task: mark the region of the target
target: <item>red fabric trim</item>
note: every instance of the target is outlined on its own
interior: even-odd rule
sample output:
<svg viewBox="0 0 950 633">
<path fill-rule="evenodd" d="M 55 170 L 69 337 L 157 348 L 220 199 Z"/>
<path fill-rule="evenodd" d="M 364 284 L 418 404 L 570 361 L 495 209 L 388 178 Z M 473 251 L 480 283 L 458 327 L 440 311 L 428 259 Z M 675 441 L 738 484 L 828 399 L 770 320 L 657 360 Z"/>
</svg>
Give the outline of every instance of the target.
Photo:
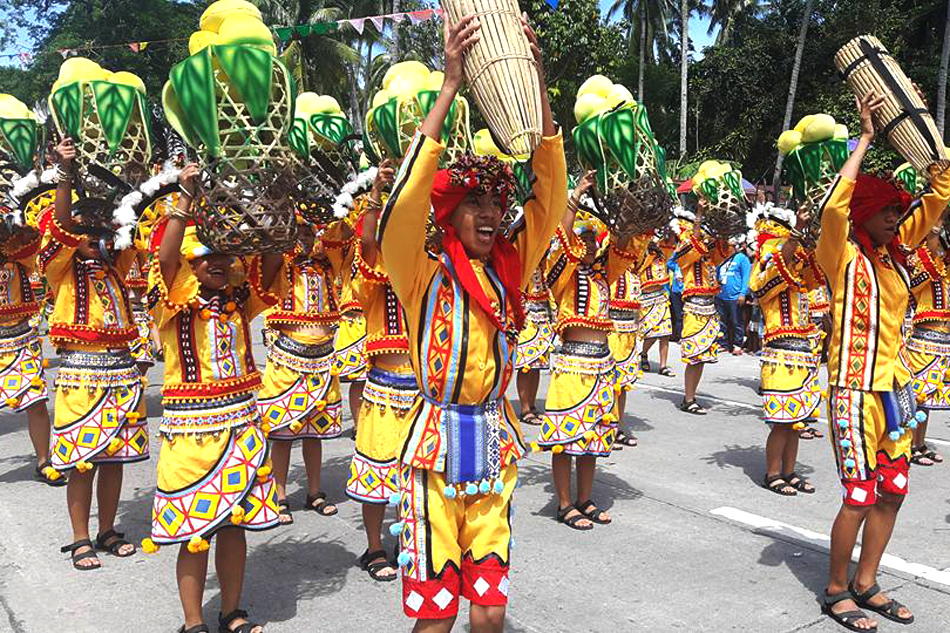
<svg viewBox="0 0 950 633">
<path fill-rule="evenodd" d="M 661 278 L 657 278 L 645 281 L 641 280 L 641 293 L 647 290 L 653 290 L 659 288 L 668 284 L 671 278 L 667 275 L 667 276 Z"/>
<path fill-rule="evenodd" d="M 261 299 L 266 305 L 271 306 L 277 305 L 280 301 L 280 296 L 273 292 L 262 287 L 261 276 L 262 261 L 260 257 L 255 257 L 251 262 L 248 280 L 252 289 Z M 276 283 L 277 277 L 283 271 L 278 271 L 272 286 Z M 283 265 L 287 265 L 285 260 Z"/>
<path fill-rule="evenodd" d="M 945 309 L 941 310 L 934 309 L 915 313 L 913 319 L 913 323 L 918 323 L 934 321 L 950 321 L 950 310 Z"/>
<path fill-rule="evenodd" d="M 895 495 L 902 496 L 907 495 L 908 489 L 909 463 L 904 455 L 899 456 L 896 460 L 891 460 L 887 455 L 885 451 L 879 451 L 877 455 L 877 467 L 875 471 L 877 478 L 879 490 Z"/>
<path fill-rule="evenodd" d="M 358 240 L 356 249 L 355 260 L 359 271 L 367 281 L 378 283 L 388 283 L 389 279 L 386 273 L 371 266 L 363 259 L 362 252 L 362 243 Z"/>
<path fill-rule="evenodd" d="M 462 560 L 461 571 L 461 595 L 467 599 L 473 604 L 485 606 L 505 606 L 508 601 L 508 586 L 509 566 L 504 564 L 495 556 L 491 555 L 481 562 L 475 562 L 468 553 Z"/>
<path fill-rule="evenodd" d="M 683 293 L 683 297 L 717 295 L 720 289 L 714 286 L 695 286 L 688 289 L 684 289 Z"/>
<path fill-rule="evenodd" d="M 707 255 L 711 251 L 701 240 L 696 237 L 695 233 L 691 233 L 689 236 L 689 241 L 693 248 L 703 256 Z"/>
<path fill-rule="evenodd" d="M 39 304 L 35 301 L 5 306 L 0 306 L 0 317 L 32 316 L 39 311 Z"/>
<path fill-rule="evenodd" d="M 131 280 L 127 279 L 124 283 L 128 289 L 146 289 L 148 285 L 147 280 L 143 278 L 136 278 Z"/>
<path fill-rule="evenodd" d="M 560 244 L 562 250 L 571 262 L 576 263 L 580 261 L 583 257 L 585 248 L 579 247 L 576 248 L 563 225 L 559 224 L 556 230 L 555 236 Z"/>
<path fill-rule="evenodd" d="M 319 314 L 301 313 L 297 313 L 292 311 L 278 310 L 267 315 L 266 320 L 267 324 L 307 325 L 311 324 L 324 325 L 337 323 L 340 319 L 340 313 L 336 311 L 327 312 Z"/>
<path fill-rule="evenodd" d="M 39 251 L 41 242 L 41 238 L 37 238 L 25 245 L 18 250 L 10 253 L 6 255 L 7 260 L 12 261 L 18 261 L 34 257 Z"/>
<path fill-rule="evenodd" d="M 75 248 L 81 243 L 82 238 L 65 230 L 54 217 L 49 225 L 49 234 L 56 240 L 68 247 Z"/>
<path fill-rule="evenodd" d="M 877 495 L 877 481 L 874 479 L 862 481 L 841 480 L 843 491 L 843 501 L 845 505 L 860 507 L 865 507 L 872 506 L 876 503 Z M 856 488 L 864 491 L 864 495 L 859 495 L 863 500 L 859 501 L 854 498 L 853 492 Z"/>
<path fill-rule="evenodd" d="M 165 384 L 162 390 L 163 397 L 171 399 L 205 399 L 213 397 L 238 394 L 252 391 L 260 387 L 262 383 L 260 375 L 256 371 L 245 376 L 212 382 Z"/>
<path fill-rule="evenodd" d="M 560 333 L 565 329 L 569 327 L 575 327 L 579 326 L 593 329 L 609 331 L 613 329 L 613 322 L 608 318 L 573 316 L 575 317 L 566 317 L 557 321 L 556 332 Z"/>
<path fill-rule="evenodd" d="M 943 266 L 944 270 L 943 271 L 939 270 L 937 261 L 934 260 L 929 250 L 926 246 L 921 246 L 916 253 L 920 262 L 922 267 L 926 270 L 931 279 L 935 281 L 941 281 L 944 277 L 946 273 L 946 266 Z"/>
<path fill-rule="evenodd" d="M 417 581 L 403 575 L 402 582 L 402 597 L 404 613 L 409 617 L 419 619 L 442 619 L 456 616 L 458 612 L 461 579 L 458 571 L 453 566 L 447 566 L 442 572 L 440 576 L 426 581 Z M 444 588 L 453 598 L 441 609 L 435 601 L 435 598 Z M 417 604 L 414 594 L 421 596 L 421 602 L 416 610 L 410 606 Z"/>
<path fill-rule="evenodd" d="M 401 353 L 408 352 L 409 348 L 409 344 L 407 336 L 403 335 L 395 335 L 393 336 L 381 336 L 368 338 L 365 347 L 365 351 L 368 356 L 390 353 Z"/>
<path fill-rule="evenodd" d="M 814 325 L 799 327 L 787 327 L 777 328 L 766 332 L 764 338 L 765 342 L 770 342 L 777 339 L 784 338 L 794 338 L 807 339 L 817 331 Z"/>
<path fill-rule="evenodd" d="M 789 270 L 780 252 L 773 258 L 775 262 L 777 270 L 787 285 L 793 288 L 800 288 L 802 284 L 802 281 L 800 277 L 795 277 L 793 272 Z"/>
<path fill-rule="evenodd" d="M 622 309 L 639 309 L 641 305 L 640 301 L 632 300 L 611 299 L 608 303 L 609 307 L 613 308 Z"/>
<path fill-rule="evenodd" d="M 137 338 L 137 329 L 133 327 L 120 330 L 113 328 L 108 329 L 79 324 L 52 324 L 49 333 L 50 339 L 55 342 L 101 343 L 112 344 L 129 343 Z"/>
</svg>

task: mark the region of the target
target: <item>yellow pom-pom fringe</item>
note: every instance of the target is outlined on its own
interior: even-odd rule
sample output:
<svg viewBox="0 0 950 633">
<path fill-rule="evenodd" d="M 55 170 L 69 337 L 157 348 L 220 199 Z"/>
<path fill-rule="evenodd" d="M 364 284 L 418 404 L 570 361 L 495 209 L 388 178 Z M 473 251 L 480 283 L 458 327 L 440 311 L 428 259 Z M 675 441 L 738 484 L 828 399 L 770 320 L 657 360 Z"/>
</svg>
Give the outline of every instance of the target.
<svg viewBox="0 0 950 633">
<path fill-rule="evenodd" d="M 586 431 L 584 435 L 584 439 L 589 442 L 589 441 L 593 440 L 596 436 L 596 434 L 592 431 Z"/>
<path fill-rule="evenodd" d="M 619 385 L 615 385 L 613 391 L 614 389 L 615 394 L 619 394 L 623 392 L 623 388 L 622 386 L 618 384 Z"/>
<path fill-rule="evenodd" d="M 51 481 L 57 481 L 62 478 L 62 474 L 54 468 L 50 466 L 43 467 L 42 473 L 44 477 Z"/>
<path fill-rule="evenodd" d="M 187 547 L 188 551 L 192 553 L 198 553 L 206 551 L 210 548 L 210 543 L 198 535 L 194 535 L 189 541 Z"/>
<path fill-rule="evenodd" d="M 31 386 L 35 388 L 38 388 L 44 385 L 44 381 L 42 380 L 38 377 L 34 377 L 31 381 Z"/>
<path fill-rule="evenodd" d="M 11 408 L 15 408 L 18 404 L 18 399 L 14 398 L 8 398 L 5 402 L 7 406 Z"/>
<path fill-rule="evenodd" d="M 531 442 L 530 445 L 530 450 L 533 452 L 541 452 L 542 450 L 540 446 L 537 442 Z"/>
<path fill-rule="evenodd" d="M 121 449 L 123 445 L 123 441 L 118 438 L 113 438 L 110 442 L 107 448 L 108 455 L 113 455 Z"/>
<path fill-rule="evenodd" d="M 793 429 L 798 431 L 802 430 L 807 427 L 806 426 L 805 424 L 801 422 L 797 422 L 792 425 Z"/>
<path fill-rule="evenodd" d="M 95 279 L 100 280 L 100 281 L 105 279 L 106 275 L 106 273 L 105 272 L 100 270 L 101 271 L 96 271 L 94 274 Z"/>
<path fill-rule="evenodd" d="M 233 508 L 231 514 L 231 523 L 235 525 L 239 525 L 244 522 L 245 514 L 244 507 L 238 506 Z"/>
<path fill-rule="evenodd" d="M 211 311 L 208 309 L 202 309 L 200 313 L 200 315 L 201 319 L 207 321 L 211 319 L 212 315 Z"/>
<path fill-rule="evenodd" d="M 126 414 L 126 418 L 131 421 L 136 421 L 140 419 L 141 418 L 141 414 L 139 412 L 135 411 L 131 411 Z"/>
<path fill-rule="evenodd" d="M 556 445 L 551 448 L 553 453 L 558 454 L 563 453 L 565 449 L 563 445 Z"/>
<path fill-rule="evenodd" d="M 294 433 L 298 433 L 303 427 L 302 423 L 298 422 L 300 421 L 296 421 L 292 423 L 291 423 L 289 429 Z"/>
<path fill-rule="evenodd" d="M 608 424 L 613 423 L 617 421 L 617 416 L 612 413 L 608 413 L 603 415 L 602 419 L 604 423 Z"/>
<path fill-rule="evenodd" d="M 263 423 L 261 426 L 261 430 L 265 436 L 265 437 L 269 435 L 272 429 L 272 426 L 268 423 Z"/>
<path fill-rule="evenodd" d="M 92 470 L 93 466 L 92 464 L 83 460 L 81 460 L 76 463 L 75 467 L 80 473 L 84 473 Z"/>
<path fill-rule="evenodd" d="M 270 476 L 272 472 L 272 468 L 268 465 L 264 465 L 257 470 L 256 476 L 258 480 L 263 483 Z"/>
<path fill-rule="evenodd" d="M 141 542 L 141 547 L 143 552 L 147 554 L 155 554 L 161 549 L 159 545 L 154 542 L 151 538 L 144 538 Z"/>
<path fill-rule="evenodd" d="M 322 411 L 326 408 L 327 404 L 328 403 L 324 400 L 319 400 L 315 402 L 315 406 L 317 410 L 318 411 Z"/>
<path fill-rule="evenodd" d="M 41 364 L 43 368 L 47 368 L 49 367 L 49 363 L 48 359 L 44 359 Z"/>
</svg>

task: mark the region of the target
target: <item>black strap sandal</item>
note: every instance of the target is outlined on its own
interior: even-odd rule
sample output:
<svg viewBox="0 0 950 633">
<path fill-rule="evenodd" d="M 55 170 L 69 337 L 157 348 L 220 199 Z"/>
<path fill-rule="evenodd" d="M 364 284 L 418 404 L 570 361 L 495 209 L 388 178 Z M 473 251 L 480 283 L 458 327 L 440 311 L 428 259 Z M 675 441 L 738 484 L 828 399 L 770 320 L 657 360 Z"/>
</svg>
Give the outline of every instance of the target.
<svg viewBox="0 0 950 633">
<path fill-rule="evenodd" d="M 648 373 L 650 370 L 650 363 L 647 356 L 641 353 L 640 357 L 639 368 L 643 371 Z"/>
<path fill-rule="evenodd" d="M 584 516 L 575 506 L 570 505 L 563 508 L 559 508 L 557 514 L 557 521 L 566 525 L 574 530 L 583 531 L 587 531 L 593 529 L 594 525 L 590 523 L 586 525 L 579 525 L 579 522 L 589 518 Z M 579 512 L 575 515 L 570 517 L 566 516 L 573 511 Z"/>
<path fill-rule="evenodd" d="M 94 545 L 96 550 L 107 552 L 112 555 L 118 557 L 129 557 L 136 553 L 136 549 L 134 544 L 124 539 L 124 533 L 111 529 L 106 532 L 97 536 Z M 132 545 L 133 549 L 129 553 L 121 554 L 120 549 L 125 545 Z M 113 539 L 110 543 L 106 542 Z"/>
<path fill-rule="evenodd" d="M 781 475 L 781 478 L 785 480 L 789 486 L 793 487 L 798 491 L 807 494 L 811 494 L 816 491 L 815 487 L 795 472 L 791 472 L 793 473 Z"/>
<path fill-rule="evenodd" d="M 625 446 L 634 447 L 638 446 L 638 441 L 636 437 L 632 435 L 628 435 L 622 431 L 618 431 L 615 441 L 614 446 L 615 449 L 620 450 Z"/>
<path fill-rule="evenodd" d="M 663 366 L 665 367 L 660 367 L 657 373 L 661 376 L 668 377 L 675 377 L 676 375 L 669 367 Z"/>
<path fill-rule="evenodd" d="M 821 610 L 833 620 L 850 631 L 855 631 L 865 633 L 877 633 L 877 627 L 869 628 L 858 627 L 855 623 L 863 619 L 870 619 L 864 611 L 855 610 L 837 613 L 832 610 L 833 606 L 846 600 L 855 600 L 850 591 L 846 591 L 830 595 L 825 592 L 822 603 Z"/>
<path fill-rule="evenodd" d="M 707 415 L 707 410 L 697 403 L 695 399 L 688 401 L 684 399 L 679 406 L 680 410 L 695 415 Z"/>
<path fill-rule="evenodd" d="M 911 454 L 910 463 L 921 466 L 928 467 L 933 466 L 935 463 L 925 452 L 922 447 L 912 447 Z"/>
<path fill-rule="evenodd" d="M 805 427 L 799 431 L 799 438 L 803 440 L 811 440 L 816 438 L 816 430 L 810 427 Z"/>
<path fill-rule="evenodd" d="M 582 515 L 597 524 L 606 525 L 612 523 L 612 518 L 603 519 L 600 515 L 602 512 L 594 503 L 592 500 L 589 499 L 583 502 L 575 502 L 575 506 Z"/>
<path fill-rule="evenodd" d="M 338 514 L 338 508 L 333 504 L 328 502 L 326 493 L 322 491 L 318 491 L 315 495 L 308 495 L 306 502 L 306 510 L 313 511 L 323 516 L 332 516 Z M 332 510 L 327 510 L 328 506 L 332 508 Z"/>
<path fill-rule="evenodd" d="M 39 482 L 44 483 L 52 487 L 60 487 L 67 484 L 67 479 L 65 474 L 57 472 L 58 476 L 54 480 L 46 470 L 51 467 L 49 460 L 36 466 L 34 477 Z"/>
<path fill-rule="evenodd" d="M 60 552 L 70 554 L 72 564 L 75 569 L 82 571 L 101 569 L 101 562 L 99 562 L 97 554 L 92 542 L 88 539 L 81 539 L 69 545 L 61 547 Z M 98 563 L 94 565 L 79 565 L 78 562 L 87 559 L 95 559 Z M 88 551 L 80 553 L 75 551 L 84 547 L 90 547 Z"/>
<path fill-rule="evenodd" d="M 879 605 L 870 604 L 870 599 L 882 592 L 878 584 L 874 584 L 867 590 L 859 594 L 853 584 L 853 579 L 849 585 L 849 590 L 856 604 L 860 607 L 874 612 L 892 621 L 902 624 L 911 624 L 915 619 L 913 615 L 907 618 L 903 618 L 899 616 L 900 609 L 907 607 L 894 599 L 889 599 L 886 603 Z"/>
<path fill-rule="evenodd" d="M 788 482 L 784 479 L 782 475 L 778 474 L 779 475 L 766 476 L 763 483 L 764 488 L 782 496 L 797 496 L 797 490 Z"/>
<path fill-rule="evenodd" d="M 226 616 L 219 614 L 218 618 L 219 626 L 219 633 L 253 633 L 255 628 L 263 628 L 261 624 L 252 622 L 249 620 L 235 628 L 231 629 L 231 624 L 238 619 L 248 619 L 248 613 L 241 609 L 236 609 Z"/>
<path fill-rule="evenodd" d="M 398 572 L 388 560 L 386 552 L 381 549 L 373 551 L 368 550 L 361 555 L 359 559 L 359 565 L 362 570 L 367 571 L 369 575 L 374 581 L 381 582 L 395 581 L 398 576 Z M 383 575 L 379 573 L 385 569 L 389 569 L 393 571 L 393 575 Z"/>
<path fill-rule="evenodd" d="M 293 515 L 290 509 L 290 505 L 287 499 L 277 499 L 278 513 L 278 517 L 281 525 L 290 525 L 294 523 Z M 289 517 L 289 521 L 280 521 L 281 517 Z"/>
<path fill-rule="evenodd" d="M 208 626 L 204 623 L 200 624 L 187 629 L 186 630 L 184 624 L 179 628 L 178 633 L 210 633 Z"/>
<path fill-rule="evenodd" d="M 942 463 L 944 460 L 942 456 L 932 449 L 929 445 L 925 443 L 921 448 L 924 455 L 931 460 L 936 463 Z"/>
</svg>

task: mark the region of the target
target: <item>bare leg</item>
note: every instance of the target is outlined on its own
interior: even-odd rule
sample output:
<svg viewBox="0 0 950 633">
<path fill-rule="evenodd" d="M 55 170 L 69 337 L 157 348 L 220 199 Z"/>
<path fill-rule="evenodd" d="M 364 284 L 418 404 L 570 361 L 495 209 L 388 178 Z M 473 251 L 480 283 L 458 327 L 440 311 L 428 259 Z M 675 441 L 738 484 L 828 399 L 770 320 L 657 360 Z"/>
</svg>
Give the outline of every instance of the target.
<svg viewBox="0 0 950 633">
<path fill-rule="evenodd" d="M 558 454 L 552 453 L 552 474 L 558 500 L 558 511 L 574 504 L 571 497 L 571 478 L 572 456 L 562 453 Z M 585 518 L 581 518 L 576 523 L 577 527 L 584 528 L 587 526 L 593 526 L 592 522 Z M 576 509 L 568 513 L 565 517 L 567 519 L 581 515 Z"/>
<path fill-rule="evenodd" d="M 361 407 L 363 390 L 365 386 L 365 380 L 351 382 L 348 392 L 348 403 L 355 430 L 358 421 L 359 413 Z"/>
<path fill-rule="evenodd" d="M 647 357 L 651 348 L 656 340 L 655 338 L 645 338 L 642 345 L 641 357 Z"/>
<path fill-rule="evenodd" d="M 41 402 L 33 405 L 27 410 L 29 434 L 37 459 L 37 465 L 42 465 L 48 462 L 49 458 L 50 440 L 50 420 L 48 410 L 45 403 Z"/>
<path fill-rule="evenodd" d="M 67 486 L 67 503 L 73 535 L 73 542 L 90 538 L 88 526 L 92 499 L 92 490 L 96 469 L 94 468 L 82 474 L 77 470 L 73 470 L 70 474 Z M 96 559 L 88 558 L 78 562 L 79 566 L 90 567 L 98 567 L 101 563 Z M 90 550 L 90 547 L 78 548 L 76 553 L 80 554 Z"/>
<path fill-rule="evenodd" d="M 596 467 L 596 457 L 591 455 L 585 455 L 576 457 L 577 469 L 577 500 L 581 502 L 592 500 L 592 491 Z M 608 513 L 599 509 L 599 516 L 601 520 L 609 521 L 610 517 Z"/>
<path fill-rule="evenodd" d="M 289 470 L 290 456 L 292 446 L 292 442 L 280 440 L 271 442 L 272 473 L 274 478 L 277 490 L 277 499 L 286 499 L 286 487 Z"/>
<path fill-rule="evenodd" d="M 659 349 L 660 367 L 663 368 L 668 366 L 669 338 L 670 337 L 663 337 L 659 339 Z"/>
<path fill-rule="evenodd" d="M 771 477 L 782 473 L 783 457 L 785 452 L 785 448 L 789 440 L 789 435 L 786 431 L 786 425 L 778 424 L 771 424 L 770 431 L 766 443 L 766 475 Z"/>
<path fill-rule="evenodd" d="M 794 472 L 796 468 L 797 458 L 799 446 L 799 433 L 789 426 L 783 429 L 787 437 L 782 456 L 782 468 L 781 473 L 788 474 Z"/>
<path fill-rule="evenodd" d="M 452 630 L 456 617 L 454 616 L 450 618 L 440 619 L 417 619 L 412 630 L 414 633 L 447 633 Z"/>
<path fill-rule="evenodd" d="M 704 363 L 699 363 L 692 365 L 688 365 L 684 373 L 684 397 L 687 402 L 692 402 L 695 398 L 696 392 L 702 376 L 704 367 Z"/>
<path fill-rule="evenodd" d="M 923 447 L 926 443 L 926 438 L 929 419 L 930 411 L 926 409 L 920 408 L 918 410 L 923 412 L 926 416 L 923 422 L 918 423 L 917 427 L 913 432 L 912 446 L 914 449 Z M 919 456 L 917 463 L 927 466 L 944 461 L 940 455 L 936 455 L 934 458 Z"/>
<path fill-rule="evenodd" d="M 860 593 L 869 589 L 876 581 L 876 575 L 882 556 L 891 537 L 898 513 L 903 501 L 903 496 L 880 491 L 880 496 L 868 514 L 864 527 L 861 552 L 854 580 L 855 589 Z M 888 602 L 887 596 L 882 592 L 870 599 L 871 604 L 882 605 Z M 899 612 L 899 617 L 907 618 L 911 616 L 911 611 L 902 608 Z"/>
<path fill-rule="evenodd" d="M 848 590 L 848 574 L 850 561 L 857 538 L 857 534 L 870 511 L 870 507 L 859 507 L 842 504 L 832 528 L 831 539 L 829 580 L 826 591 L 829 595 L 843 592 Z M 841 613 L 857 609 L 857 605 L 851 600 L 845 600 L 833 606 L 832 610 L 836 613 Z M 877 626 L 877 622 L 870 618 L 864 618 L 853 623 L 860 628 L 873 628 Z"/>
<path fill-rule="evenodd" d="M 208 557 L 208 551 L 196 553 L 189 552 L 186 544 L 182 544 L 179 550 L 176 569 L 176 575 L 180 599 L 184 613 L 184 628 L 188 629 L 204 622 L 202 610 L 204 589 L 207 575 Z"/>
<path fill-rule="evenodd" d="M 501 633 L 504 629 L 504 623 L 506 610 L 506 606 L 488 606 L 471 604 L 470 609 L 470 629 L 471 633 Z"/>
<path fill-rule="evenodd" d="M 536 400 L 540 378 L 540 371 L 535 368 L 527 372 L 519 372 L 516 381 L 521 413 L 523 414 L 536 408 Z"/>
<path fill-rule="evenodd" d="M 221 615 L 227 615 L 239 607 L 245 576 L 246 556 L 246 547 L 245 530 L 238 528 L 230 527 L 221 530 L 216 536 L 215 563 L 216 573 L 221 592 Z M 230 626 L 234 629 L 247 621 L 238 617 Z M 262 627 L 257 627 L 255 631 L 262 631 Z"/>
<path fill-rule="evenodd" d="M 304 439 L 302 450 L 306 468 L 308 483 L 308 495 L 312 496 L 316 494 L 320 491 L 321 481 L 322 459 L 322 440 L 312 439 Z M 336 509 L 335 505 L 328 503 L 324 510 L 331 513 Z"/>
<path fill-rule="evenodd" d="M 99 534 L 103 534 L 114 527 L 115 519 L 121 492 L 123 477 L 123 464 L 103 464 L 98 466 L 99 474 L 97 484 L 97 496 L 98 512 Z M 128 555 L 135 551 L 135 546 L 131 543 L 121 546 L 118 553 L 123 556 Z M 106 542 L 107 546 L 114 539 L 110 539 Z"/>
</svg>

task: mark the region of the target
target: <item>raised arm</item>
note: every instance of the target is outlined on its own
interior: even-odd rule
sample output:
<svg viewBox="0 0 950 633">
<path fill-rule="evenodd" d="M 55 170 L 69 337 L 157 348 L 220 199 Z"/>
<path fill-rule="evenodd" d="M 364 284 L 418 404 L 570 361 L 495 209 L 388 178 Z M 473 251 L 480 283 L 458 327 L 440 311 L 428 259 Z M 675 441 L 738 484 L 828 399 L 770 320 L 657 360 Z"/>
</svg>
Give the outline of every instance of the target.
<svg viewBox="0 0 950 633">
<path fill-rule="evenodd" d="M 950 200 L 950 170 L 945 170 L 930 180 L 930 191 L 921 198 L 920 204 L 914 206 L 912 212 L 902 219 L 899 229 L 899 235 L 902 243 L 912 249 L 917 247 L 927 236 L 930 229 L 937 224 L 945 211 Z"/>
<path fill-rule="evenodd" d="M 386 158 L 379 166 L 373 186 L 368 198 L 363 218 L 363 223 L 360 237 L 361 255 L 364 261 L 371 266 L 375 266 L 377 257 L 377 250 L 376 234 L 378 225 L 379 213 L 382 208 L 382 201 L 383 191 L 392 186 L 395 175 L 395 161 Z"/>
<path fill-rule="evenodd" d="M 60 141 L 55 150 L 60 160 L 57 170 L 57 183 L 54 210 L 54 218 L 61 228 L 74 233 L 75 227 L 72 217 L 72 183 L 75 167 L 76 150 L 71 138 L 65 137 Z"/>
<path fill-rule="evenodd" d="M 192 216 L 191 207 L 196 194 L 198 170 L 197 164 L 191 163 L 185 166 L 179 175 L 180 191 L 180 196 L 175 210 L 169 213 L 166 226 L 158 252 L 159 266 L 162 278 L 166 288 L 170 288 L 180 267 L 180 250 L 187 223 Z"/>
</svg>

